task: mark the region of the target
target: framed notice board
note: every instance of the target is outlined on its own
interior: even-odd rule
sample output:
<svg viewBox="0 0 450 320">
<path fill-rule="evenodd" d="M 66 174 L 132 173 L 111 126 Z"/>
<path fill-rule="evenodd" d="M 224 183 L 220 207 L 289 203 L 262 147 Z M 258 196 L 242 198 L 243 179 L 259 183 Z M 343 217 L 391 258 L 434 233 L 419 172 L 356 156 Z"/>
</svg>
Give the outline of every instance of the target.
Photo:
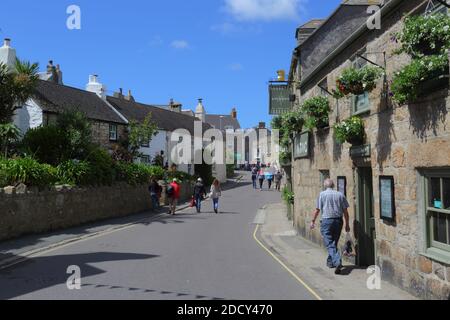
<svg viewBox="0 0 450 320">
<path fill-rule="evenodd" d="M 395 186 L 394 177 L 390 176 L 380 176 L 380 184 L 379 182 L 380 190 L 380 211 L 381 219 L 392 222 L 394 222 L 396 218 L 395 195 Z"/>
</svg>

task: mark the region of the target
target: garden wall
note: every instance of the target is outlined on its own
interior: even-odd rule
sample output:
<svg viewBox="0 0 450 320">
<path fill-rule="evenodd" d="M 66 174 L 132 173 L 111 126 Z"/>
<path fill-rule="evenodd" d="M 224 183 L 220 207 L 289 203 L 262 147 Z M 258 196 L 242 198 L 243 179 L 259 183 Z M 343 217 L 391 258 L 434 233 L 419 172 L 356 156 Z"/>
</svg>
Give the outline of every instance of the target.
<svg viewBox="0 0 450 320">
<path fill-rule="evenodd" d="M 87 223 L 111 218 L 120 217 L 151 210 L 152 207 L 147 185 L 139 186 L 130 186 L 126 184 L 118 184 L 110 187 L 75 189 L 59 188 L 50 191 L 31 191 L 9 188 L 0 189 L 0 241 L 19 237 L 24 235 L 41 233 L 78 226 Z M 190 190 L 190 184 L 183 184 L 182 190 Z M 182 194 L 184 200 L 190 197 L 187 191 Z"/>
</svg>

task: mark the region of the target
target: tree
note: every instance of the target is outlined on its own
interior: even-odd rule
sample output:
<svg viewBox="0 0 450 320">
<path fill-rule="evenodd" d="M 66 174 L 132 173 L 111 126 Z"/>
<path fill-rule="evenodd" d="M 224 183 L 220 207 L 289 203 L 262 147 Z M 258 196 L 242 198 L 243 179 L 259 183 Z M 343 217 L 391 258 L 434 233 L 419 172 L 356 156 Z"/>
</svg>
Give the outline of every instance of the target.
<svg viewBox="0 0 450 320">
<path fill-rule="evenodd" d="M 0 150 L 3 155 L 7 158 L 9 149 L 12 143 L 16 142 L 19 139 L 20 135 L 20 131 L 15 125 L 11 124 L 0 124 Z"/>
<path fill-rule="evenodd" d="M 145 119 L 140 123 L 134 120 L 130 121 L 128 131 L 126 135 L 120 139 L 119 144 L 115 148 L 114 152 L 113 157 L 116 161 L 120 161 L 131 162 L 137 158 L 141 156 L 141 154 L 139 151 L 142 145 L 146 145 L 150 143 L 153 137 L 158 134 L 157 128 L 158 129 L 157 125 L 152 121 L 152 116 L 150 112 Z"/>
<path fill-rule="evenodd" d="M 58 116 L 57 122 L 57 126 L 63 129 L 65 135 L 68 141 L 67 152 L 66 159 L 80 159 L 85 157 L 88 149 L 92 143 L 92 135 L 91 124 L 88 119 L 86 115 L 82 112 L 78 111 L 67 111 Z"/>
<path fill-rule="evenodd" d="M 0 123 L 6 124 L 11 122 L 15 112 L 18 109 L 32 96 L 36 87 L 38 79 L 38 73 L 39 65 L 36 63 L 32 64 L 29 62 L 21 61 L 17 59 L 14 68 L 9 68 L 4 64 L 0 62 Z"/>
</svg>

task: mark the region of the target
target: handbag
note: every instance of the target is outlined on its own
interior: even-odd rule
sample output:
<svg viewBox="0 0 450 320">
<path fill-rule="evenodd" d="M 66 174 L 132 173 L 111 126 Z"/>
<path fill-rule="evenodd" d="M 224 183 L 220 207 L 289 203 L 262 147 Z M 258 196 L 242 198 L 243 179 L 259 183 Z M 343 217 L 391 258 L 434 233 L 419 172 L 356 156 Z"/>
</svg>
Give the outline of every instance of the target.
<svg viewBox="0 0 450 320">
<path fill-rule="evenodd" d="M 192 208 L 196 206 L 196 201 L 194 196 L 192 196 L 191 202 L 190 205 L 191 209 Z"/>
</svg>

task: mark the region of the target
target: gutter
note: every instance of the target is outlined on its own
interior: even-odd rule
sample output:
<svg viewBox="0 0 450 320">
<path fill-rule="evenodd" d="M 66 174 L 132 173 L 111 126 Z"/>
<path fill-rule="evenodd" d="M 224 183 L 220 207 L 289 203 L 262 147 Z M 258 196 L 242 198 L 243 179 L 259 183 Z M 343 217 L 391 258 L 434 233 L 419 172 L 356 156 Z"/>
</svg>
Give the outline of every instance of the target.
<svg viewBox="0 0 450 320">
<path fill-rule="evenodd" d="M 340 45 L 327 56 L 300 84 L 302 88 L 322 69 L 327 65 L 339 54 L 357 39 L 367 31 L 369 30 L 366 23 L 365 23 L 358 29 Z M 401 0 L 390 0 L 386 5 L 381 8 L 381 17 L 382 17 L 393 9 L 403 1 Z"/>
</svg>

